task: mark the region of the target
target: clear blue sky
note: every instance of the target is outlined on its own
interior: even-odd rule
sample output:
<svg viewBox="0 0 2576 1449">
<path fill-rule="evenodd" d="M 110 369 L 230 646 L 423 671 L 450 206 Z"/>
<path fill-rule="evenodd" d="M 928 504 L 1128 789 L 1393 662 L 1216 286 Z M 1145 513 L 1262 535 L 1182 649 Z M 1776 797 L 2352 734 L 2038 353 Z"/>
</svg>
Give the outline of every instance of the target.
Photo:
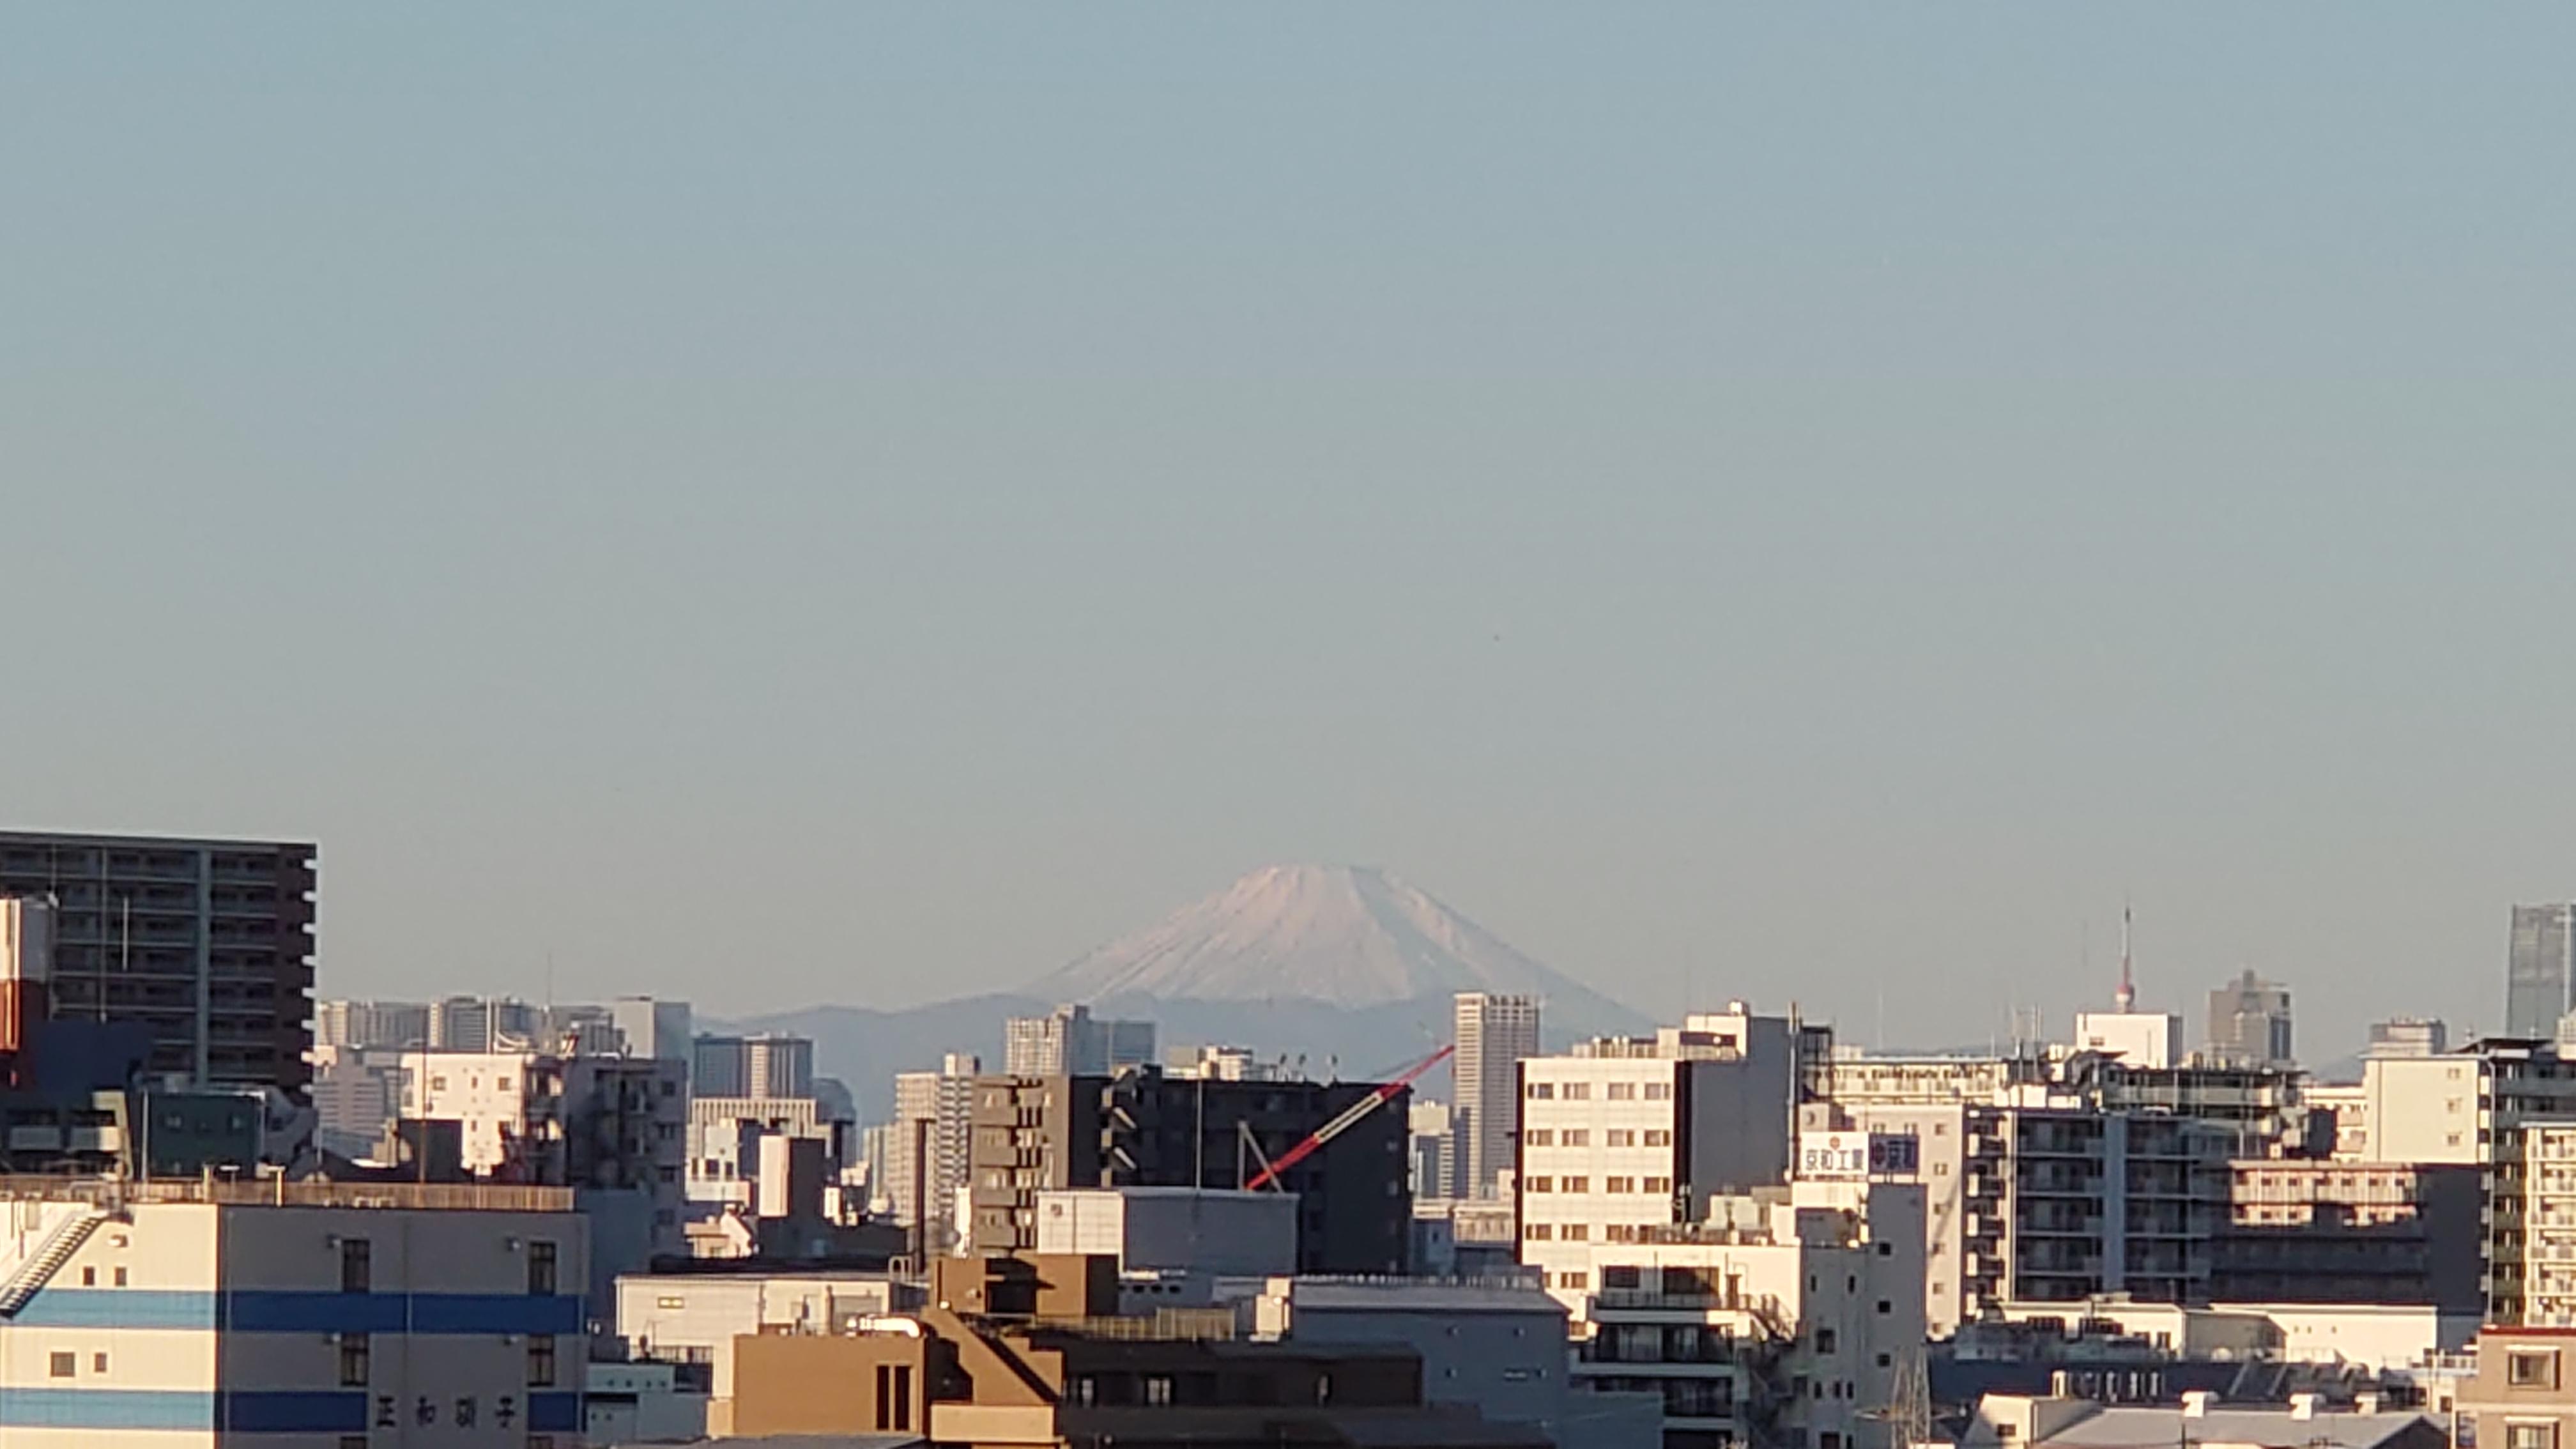
<svg viewBox="0 0 2576 1449">
<path fill-rule="evenodd" d="M 2315 1055 L 2404 1008 L 2496 1021 L 2508 902 L 2575 891 L 2576 197 L 2568 7 L 2191 6 L 359 7 L 21 7 L 0 32 L 1 816 L 27 826 L 312 835 L 323 842 L 326 993 L 538 988 L 549 951 L 562 996 L 650 989 L 737 1007 L 907 1002 L 1016 982 L 1265 861 L 1371 861 L 1403 872 L 1536 955 L 1653 1011 L 1730 994 L 1799 999 L 1865 1038 L 1983 1039 L 2017 999 L 2061 1009 L 2106 992 L 2122 894 L 2137 900 L 2146 1001 L 2179 1005 L 2243 963 L 2292 982 Z"/>
</svg>

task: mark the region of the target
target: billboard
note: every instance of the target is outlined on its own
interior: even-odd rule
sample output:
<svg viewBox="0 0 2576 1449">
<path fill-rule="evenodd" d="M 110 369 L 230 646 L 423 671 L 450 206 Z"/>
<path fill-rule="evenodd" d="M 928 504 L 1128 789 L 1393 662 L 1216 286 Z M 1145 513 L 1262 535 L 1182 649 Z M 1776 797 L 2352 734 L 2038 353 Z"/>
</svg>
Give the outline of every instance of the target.
<svg viewBox="0 0 2576 1449">
<path fill-rule="evenodd" d="M 1808 1179 L 1912 1178 L 1920 1169 L 1919 1143 L 1915 1136 L 1883 1132 L 1832 1131 L 1803 1133 L 1799 1139 L 1797 1176 Z"/>
</svg>

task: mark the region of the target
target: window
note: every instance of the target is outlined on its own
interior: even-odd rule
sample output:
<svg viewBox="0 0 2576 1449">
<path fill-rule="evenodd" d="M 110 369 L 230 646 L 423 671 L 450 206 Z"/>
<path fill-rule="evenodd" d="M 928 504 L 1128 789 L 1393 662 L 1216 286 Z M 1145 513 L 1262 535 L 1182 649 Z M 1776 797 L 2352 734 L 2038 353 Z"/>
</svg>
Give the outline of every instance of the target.
<svg viewBox="0 0 2576 1449">
<path fill-rule="evenodd" d="M 660 1309 L 680 1309 L 685 1307 L 685 1298 L 678 1296 L 661 1296 L 656 1299 L 656 1307 Z"/>
<path fill-rule="evenodd" d="M 1632 1147 L 1636 1145 L 1636 1133 L 1634 1129 L 1614 1129 L 1605 1131 L 1605 1145 L 1613 1148 Z"/>
<path fill-rule="evenodd" d="M 1562 1190 L 1567 1193 L 1586 1193 L 1590 1191 L 1589 1176 L 1567 1176 L 1562 1181 Z"/>
<path fill-rule="evenodd" d="M 1586 1082 L 1571 1082 L 1563 1085 L 1562 1100 L 1577 1101 L 1590 1100 L 1590 1084 Z"/>
<path fill-rule="evenodd" d="M 128 1268 L 120 1265 L 113 1269 L 113 1286 L 122 1287 L 128 1286 Z"/>
<path fill-rule="evenodd" d="M 93 1373 L 104 1374 L 108 1371 L 109 1357 L 106 1352 L 95 1352 L 93 1356 Z"/>
<path fill-rule="evenodd" d="M 1525 1225 L 1523 1232 L 1524 1240 L 1536 1242 L 1552 1240 L 1553 1231 L 1552 1225 L 1547 1223 L 1534 1223 Z"/>
<path fill-rule="evenodd" d="M 2549 1349 L 2515 1349 L 2508 1352 L 2507 1381 L 2510 1387 L 2556 1388 L 2558 1384 L 2558 1353 Z"/>
<path fill-rule="evenodd" d="M 1545 1082 L 1532 1082 L 1527 1085 L 1526 1094 L 1529 1100 L 1551 1100 L 1555 1097 L 1554 1084 Z"/>
<path fill-rule="evenodd" d="M 1556 1286 L 1561 1288 L 1576 1289 L 1588 1289 L 1588 1271 L 1577 1270 L 1573 1271 L 1560 1272 L 1557 1276 Z"/>
<path fill-rule="evenodd" d="M 2540 1423 L 2508 1423 L 2505 1449 L 2556 1449 L 2556 1424 L 2548 1422 Z"/>
<path fill-rule="evenodd" d="M 370 1381 L 370 1342 L 367 1333 L 345 1332 L 339 1336 L 339 1384 L 344 1387 L 366 1387 Z"/>
<path fill-rule="evenodd" d="M 1667 1101 L 1671 1099 L 1671 1084 L 1667 1082 L 1649 1082 L 1644 1085 L 1644 1098 L 1650 1101 Z"/>
<path fill-rule="evenodd" d="M 1643 1135 L 1643 1145 L 1650 1147 L 1668 1147 L 1672 1145 L 1672 1132 L 1667 1129 L 1646 1129 Z"/>
<path fill-rule="evenodd" d="M 527 1342 L 527 1384 L 531 1387 L 552 1387 L 556 1380 L 556 1339 L 550 1334 L 529 1335 Z"/>
<path fill-rule="evenodd" d="M 97 1282 L 97 1270 L 95 1266 L 84 1266 L 82 1270 L 82 1284 L 86 1287 L 95 1286 Z"/>
<path fill-rule="evenodd" d="M 1642 1179 L 1641 1191 L 1660 1194 L 1672 1192 L 1672 1181 L 1669 1177 L 1657 1176 L 1650 1176 Z"/>
<path fill-rule="evenodd" d="M 1814 1333 L 1814 1348 L 1817 1355 L 1832 1355 L 1837 1351 L 1838 1337 L 1836 1330 L 1830 1327 L 1818 1327 Z"/>
<path fill-rule="evenodd" d="M 1553 1146 L 1554 1134 L 1552 1129 L 1526 1129 L 1521 1135 L 1525 1145 L 1542 1147 Z"/>
<path fill-rule="evenodd" d="M 345 1293 L 365 1293 L 371 1291 L 371 1242 L 363 1238 L 348 1238 L 341 1241 L 341 1291 Z"/>
<path fill-rule="evenodd" d="M 1564 1129 L 1561 1134 L 1561 1145 L 1568 1147 L 1587 1147 L 1589 1143 L 1589 1129 Z"/>
<path fill-rule="evenodd" d="M 1553 1192 L 1553 1178 L 1546 1176 L 1534 1176 L 1524 1180 L 1524 1192 L 1535 1194 Z"/>
<path fill-rule="evenodd" d="M 1605 1179 L 1604 1191 L 1615 1194 L 1624 1194 L 1635 1191 L 1635 1179 L 1627 1176 L 1610 1176 Z"/>
<path fill-rule="evenodd" d="M 527 1292 L 533 1296 L 553 1296 L 557 1291 L 558 1248 L 553 1241 L 532 1241 L 528 1247 L 527 1274 Z"/>
<path fill-rule="evenodd" d="M 1892 1311 L 1892 1305 L 1890 1300 L 1881 1299 L 1876 1301 L 1875 1312 L 1880 1315 L 1889 1315 Z"/>
<path fill-rule="evenodd" d="M 1605 1099 L 1615 1101 L 1635 1100 L 1636 1084 L 1628 1082 L 1614 1082 L 1605 1085 Z"/>
<path fill-rule="evenodd" d="M 55 1351 L 50 1354 L 49 1371 L 51 1378 L 73 1378 L 77 1371 L 77 1355 L 69 1351 Z"/>
<path fill-rule="evenodd" d="M 1561 1240 L 1569 1242 L 1577 1242 L 1588 1241 L 1589 1237 L 1588 1224 L 1573 1223 L 1562 1225 Z"/>
<path fill-rule="evenodd" d="M 1170 1375 L 1150 1374 L 1142 1378 L 1142 1400 L 1147 1406 L 1164 1407 L 1172 1405 L 1174 1401 L 1174 1381 Z"/>
</svg>

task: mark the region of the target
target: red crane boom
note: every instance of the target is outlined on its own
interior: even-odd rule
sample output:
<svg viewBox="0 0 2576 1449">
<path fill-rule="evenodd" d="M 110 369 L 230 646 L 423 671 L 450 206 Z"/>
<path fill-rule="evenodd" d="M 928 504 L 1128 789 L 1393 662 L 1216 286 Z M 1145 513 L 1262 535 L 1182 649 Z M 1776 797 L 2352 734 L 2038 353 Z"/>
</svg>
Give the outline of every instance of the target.
<svg viewBox="0 0 2576 1449">
<path fill-rule="evenodd" d="M 1381 1085 L 1291 1148 L 1247 1183 L 1247 1190 L 1258 1190 L 1266 1186 L 1274 1186 L 1286 1171 L 1371 1114 L 1453 1053 L 1455 1044 L 1441 1046 L 1439 1050 L 1390 1081 Z"/>
</svg>

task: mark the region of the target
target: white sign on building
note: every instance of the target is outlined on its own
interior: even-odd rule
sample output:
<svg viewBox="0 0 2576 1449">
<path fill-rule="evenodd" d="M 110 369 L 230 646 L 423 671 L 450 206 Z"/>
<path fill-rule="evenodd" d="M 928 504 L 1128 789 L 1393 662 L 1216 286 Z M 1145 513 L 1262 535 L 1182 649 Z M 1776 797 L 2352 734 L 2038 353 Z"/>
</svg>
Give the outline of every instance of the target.
<svg viewBox="0 0 2576 1449">
<path fill-rule="evenodd" d="M 1850 1130 L 1805 1133 L 1800 1136 L 1797 1176 L 1808 1179 L 1912 1178 L 1920 1171 L 1919 1143 L 1913 1135 Z"/>
</svg>

